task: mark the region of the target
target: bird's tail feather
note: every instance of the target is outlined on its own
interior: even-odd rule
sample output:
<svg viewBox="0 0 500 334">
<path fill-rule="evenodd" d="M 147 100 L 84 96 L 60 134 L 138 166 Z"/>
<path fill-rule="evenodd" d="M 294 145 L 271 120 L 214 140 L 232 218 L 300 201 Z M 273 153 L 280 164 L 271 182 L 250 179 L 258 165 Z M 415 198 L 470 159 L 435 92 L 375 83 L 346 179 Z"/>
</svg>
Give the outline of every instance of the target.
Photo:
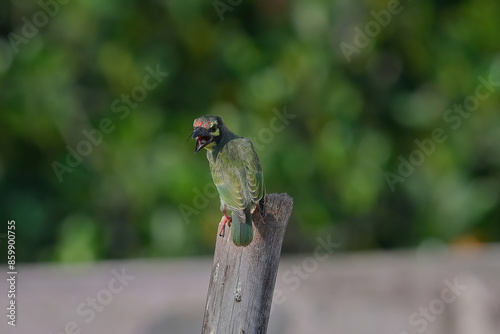
<svg viewBox="0 0 500 334">
<path fill-rule="evenodd" d="M 233 211 L 233 216 L 237 219 L 233 219 L 231 228 L 232 230 L 232 235 L 233 241 L 236 246 L 246 246 L 250 244 L 253 238 L 252 216 L 249 210 L 239 210 L 234 212 Z"/>
</svg>

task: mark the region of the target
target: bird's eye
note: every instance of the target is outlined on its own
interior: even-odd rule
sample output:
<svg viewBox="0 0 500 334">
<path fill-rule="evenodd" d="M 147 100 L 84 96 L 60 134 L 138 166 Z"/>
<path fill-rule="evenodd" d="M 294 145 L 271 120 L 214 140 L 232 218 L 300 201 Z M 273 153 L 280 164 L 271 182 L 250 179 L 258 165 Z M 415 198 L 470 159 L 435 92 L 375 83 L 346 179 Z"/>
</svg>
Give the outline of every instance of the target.
<svg viewBox="0 0 500 334">
<path fill-rule="evenodd" d="M 214 132 L 216 129 L 216 125 L 214 125 L 210 128 L 210 132 Z"/>
</svg>

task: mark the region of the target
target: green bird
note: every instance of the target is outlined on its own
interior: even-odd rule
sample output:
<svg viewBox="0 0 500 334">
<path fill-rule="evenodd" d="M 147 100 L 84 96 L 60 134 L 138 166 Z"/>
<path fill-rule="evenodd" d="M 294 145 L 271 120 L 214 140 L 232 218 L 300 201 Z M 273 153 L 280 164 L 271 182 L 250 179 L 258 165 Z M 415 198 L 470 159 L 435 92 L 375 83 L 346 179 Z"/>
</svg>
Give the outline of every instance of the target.
<svg viewBox="0 0 500 334">
<path fill-rule="evenodd" d="M 220 196 L 221 205 L 220 209 L 224 215 L 221 221 L 222 226 L 218 234 L 222 237 L 226 222 L 232 229 L 233 243 L 238 246 L 247 246 L 253 240 L 252 214 L 256 208 L 259 208 L 261 222 L 263 222 L 264 206 L 263 200 L 265 193 L 263 173 L 259 159 L 250 140 L 235 134 L 226 127 L 221 117 L 217 116 L 202 116 L 193 121 L 194 132 L 191 137 L 196 139 L 195 154 L 203 148 L 207 149 L 207 158 L 209 162 L 212 178 Z M 232 218 L 227 215 L 228 208 L 232 213 Z"/>
</svg>

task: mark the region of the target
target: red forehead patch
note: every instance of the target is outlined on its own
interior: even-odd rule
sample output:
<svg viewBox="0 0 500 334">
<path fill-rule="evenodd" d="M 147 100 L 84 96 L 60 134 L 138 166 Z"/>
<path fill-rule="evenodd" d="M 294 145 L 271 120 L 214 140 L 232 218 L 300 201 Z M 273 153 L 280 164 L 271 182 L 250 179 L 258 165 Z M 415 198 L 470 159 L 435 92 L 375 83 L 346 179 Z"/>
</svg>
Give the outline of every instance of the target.
<svg viewBox="0 0 500 334">
<path fill-rule="evenodd" d="M 209 121 L 203 122 L 204 121 L 199 121 L 199 119 L 195 119 L 193 125 L 195 127 L 201 127 L 208 128 L 210 126 L 210 122 Z"/>
</svg>

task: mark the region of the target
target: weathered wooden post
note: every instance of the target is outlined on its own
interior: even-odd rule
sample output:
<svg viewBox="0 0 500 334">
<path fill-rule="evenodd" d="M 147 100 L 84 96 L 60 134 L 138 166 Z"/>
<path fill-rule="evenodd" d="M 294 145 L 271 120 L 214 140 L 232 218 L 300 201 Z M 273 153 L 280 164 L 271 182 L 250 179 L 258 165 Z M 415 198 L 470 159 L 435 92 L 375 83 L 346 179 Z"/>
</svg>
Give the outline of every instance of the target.
<svg viewBox="0 0 500 334">
<path fill-rule="evenodd" d="M 268 323 L 284 233 L 293 208 L 293 200 L 288 194 L 271 194 L 266 196 L 264 223 L 259 223 L 258 213 L 254 212 L 253 220 L 254 224 L 254 239 L 248 247 L 238 247 L 233 244 L 230 228 L 226 227 L 225 238 L 217 237 L 213 266 L 209 286 L 202 330 L 202 334 L 266 334 Z"/>
</svg>

